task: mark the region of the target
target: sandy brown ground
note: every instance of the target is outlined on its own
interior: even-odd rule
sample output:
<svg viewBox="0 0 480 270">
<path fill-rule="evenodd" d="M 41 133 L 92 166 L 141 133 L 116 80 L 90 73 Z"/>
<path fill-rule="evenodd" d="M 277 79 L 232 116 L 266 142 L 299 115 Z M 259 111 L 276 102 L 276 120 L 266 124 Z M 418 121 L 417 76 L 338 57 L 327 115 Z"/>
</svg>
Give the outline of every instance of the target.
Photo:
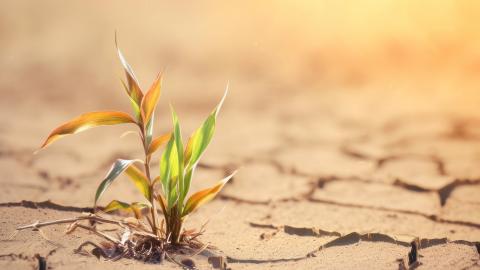
<svg viewBox="0 0 480 270">
<path fill-rule="evenodd" d="M 31 269 L 37 267 L 36 253 L 46 258 L 49 269 L 179 269 L 175 264 L 151 265 L 126 259 L 114 262 L 74 254 L 73 250 L 86 240 L 100 240 L 91 234 L 80 232 L 66 236 L 62 225 L 45 228 L 44 232 L 52 242 L 45 241 L 38 232 L 24 231 L 12 240 L 6 240 L 17 226 L 34 222 L 76 216 L 92 205 L 94 190 L 114 159 L 141 157 L 136 136 L 118 137 L 130 127 L 100 128 L 64 139 L 37 155 L 31 155 L 54 126 L 82 112 L 103 109 L 129 110 L 129 104 L 117 79 L 122 76 L 113 45 L 113 31 L 119 31 L 120 43 L 143 85 L 147 86 L 158 70 L 167 65 L 164 90 L 157 116 L 157 135 L 170 128 L 168 103 L 172 101 L 179 113 L 186 138 L 217 102 L 228 79 L 231 90 L 219 119 L 215 137 L 201 164 L 193 184 L 193 191 L 208 186 L 238 167 L 239 172 L 216 199 L 191 217 L 185 226 L 195 228 L 210 220 L 202 240 L 218 248 L 232 269 L 398 269 L 400 260 L 406 260 L 410 241 L 421 238 L 420 269 L 480 269 L 478 246 L 480 239 L 480 123 L 477 52 L 453 35 L 432 51 L 413 37 L 411 48 L 399 43 L 393 53 L 352 46 L 360 38 L 344 39 L 340 45 L 328 39 L 336 31 L 324 29 L 318 35 L 312 23 L 316 17 L 305 2 L 303 9 L 291 4 L 259 4 L 254 1 L 230 6 L 216 2 L 197 4 L 118 4 L 112 1 L 92 2 L 71 2 L 67 7 L 52 1 L 43 2 L 4 1 L 0 10 L 0 240 L 0 269 Z M 121 177 L 102 198 L 104 204 L 113 199 L 132 201 L 142 199 L 129 181 Z M 316 7 L 320 14 L 330 14 L 324 8 L 333 8 L 332 17 L 317 18 L 328 25 L 336 25 L 335 15 L 345 16 L 334 6 Z M 205 257 L 193 258 L 199 269 L 211 269 Z M 339 35 L 350 35 L 342 27 Z"/>
</svg>

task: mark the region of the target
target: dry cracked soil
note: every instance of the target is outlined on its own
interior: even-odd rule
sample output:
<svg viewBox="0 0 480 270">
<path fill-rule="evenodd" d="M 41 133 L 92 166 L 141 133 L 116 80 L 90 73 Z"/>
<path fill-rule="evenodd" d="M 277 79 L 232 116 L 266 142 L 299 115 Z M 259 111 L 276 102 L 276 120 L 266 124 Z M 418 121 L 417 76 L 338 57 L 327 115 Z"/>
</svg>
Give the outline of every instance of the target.
<svg viewBox="0 0 480 270">
<path fill-rule="evenodd" d="M 209 58 L 198 50 L 174 46 L 154 38 L 145 42 L 160 42 L 160 48 L 150 45 L 135 49 L 135 42 L 126 40 L 124 46 L 134 68 L 138 67 L 141 78 L 152 78 L 158 61 L 170 57 L 171 72 L 166 72 L 163 94 L 157 113 L 156 134 L 169 130 L 168 101 L 177 107 L 186 137 L 209 112 L 221 95 L 226 78 L 230 78 L 230 93 L 220 115 L 214 140 L 202 160 L 192 185 L 193 190 L 207 187 L 236 168 L 238 173 L 217 198 L 190 217 L 185 227 L 196 228 L 209 221 L 201 240 L 214 246 L 215 250 L 192 258 L 198 269 L 213 269 L 208 256 L 221 256 L 230 269 L 399 269 L 407 263 L 412 241 L 418 243 L 418 269 L 480 269 L 480 123 L 479 96 L 476 92 L 438 89 L 442 78 L 413 79 L 402 76 L 401 87 L 391 87 L 392 82 L 382 80 L 334 85 L 311 82 L 323 80 L 310 73 L 311 65 L 292 64 L 283 69 L 264 59 L 258 63 L 248 60 L 248 53 L 238 50 L 227 59 Z M 37 254 L 46 260 L 48 269 L 180 269 L 176 264 L 165 262 L 160 266 L 126 259 L 111 262 L 86 254 L 75 254 L 74 249 L 87 240 L 100 241 L 95 235 L 80 231 L 65 236 L 65 225 L 47 227 L 42 230 L 48 241 L 37 231 L 22 231 L 14 239 L 8 239 L 17 226 L 34 222 L 73 217 L 92 210 L 93 192 L 114 159 L 140 156 L 141 151 L 136 136 L 118 137 L 130 128 L 126 126 L 101 128 L 66 138 L 36 155 L 31 154 L 54 126 L 82 112 L 98 109 L 129 110 L 128 103 L 116 78 L 121 74 L 110 36 L 115 28 L 134 31 L 125 21 L 125 12 L 105 20 L 109 7 L 101 5 L 90 15 L 78 1 L 69 8 L 63 7 L 59 18 L 48 18 L 24 5 L 7 0 L 11 9 L 39 19 L 38 24 L 18 20 L 2 8 L 2 34 L 8 42 L 1 45 L 0 108 L 0 269 L 31 269 L 39 266 Z M 123 178 L 113 184 L 103 199 L 103 204 L 112 199 L 132 201 L 142 198 L 129 182 Z M 48 2 L 35 8 L 48 13 L 55 3 Z M 210 41 L 202 41 L 201 48 L 212 48 Z M 35 49 L 24 43 L 28 40 L 35 41 Z M 150 14 L 148 7 L 140 7 L 142 13 Z M 211 12 L 206 8 L 197 12 L 205 15 Z M 173 34 L 165 30 L 164 36 L 173 38 Z M 99 27 L 89 32 L 93 24 Z M 179 33 L 189 32 L 181 27 Z M 148 59 L 143 67 L 142 57 Z M 137 38 L 146 36 L 132 33 Z"/>
</svg>

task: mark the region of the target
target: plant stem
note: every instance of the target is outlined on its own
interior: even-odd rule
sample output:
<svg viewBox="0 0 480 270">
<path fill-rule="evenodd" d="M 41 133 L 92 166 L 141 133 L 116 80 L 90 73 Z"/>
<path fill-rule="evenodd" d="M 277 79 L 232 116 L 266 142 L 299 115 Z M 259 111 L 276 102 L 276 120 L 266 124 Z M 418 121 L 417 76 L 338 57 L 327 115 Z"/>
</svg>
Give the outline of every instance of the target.
<svg viewBox="0 0 480 270">
<path fill-rule="evenodd" d="M 167 237 L 170 237 L 171 240 L 170 240 L 172 244 L 177 244 L 180 240 L 182 225 L 183 222 L 177 210 L 178 210 L 177 206 L 174 206 L 171 211 L 171 215 L 170 215 L 166 225 L 167 227 Z"/>
<path fill-rule="evenodd" d="M 157 214 L 156 205 L 154 195 L 154 191 L 153 182 L 150 175 L 150 164 L 149 166 L 150 161 L 147 155 L 146 159 L 145 166 L 146 175 L 148 179 L 150 184 L 149 189 L 150 187 L 150 199 L 149 199 L 152 206 L 151 208 L 152 222 L 152 229 L 154 234 L 157 235 L 158 231 Z"/>
<path fill-rule="evenodd" d="M 148 151 L 149 145 L 147 145 L 147 136 L 146 136 L 144 127 L 141 125 L 139 125 L 141 133 L 141 137 L 144 148 L 145 157 L 145 161 L 144 163 L 146 176 L 148 180 L 149 183 L 150 195 L 149 201 L 152 207 L 150 208 L 151 212 L 152 222 L 151 227 L 152 225 L 152 231 L 154 235 L 158 235 L 158 226 L 157 213 L 155 201 L 154 194 L 153 180 L 151 179 L 150 168 L 150 156 L 148 155 Z"/>
</svg>

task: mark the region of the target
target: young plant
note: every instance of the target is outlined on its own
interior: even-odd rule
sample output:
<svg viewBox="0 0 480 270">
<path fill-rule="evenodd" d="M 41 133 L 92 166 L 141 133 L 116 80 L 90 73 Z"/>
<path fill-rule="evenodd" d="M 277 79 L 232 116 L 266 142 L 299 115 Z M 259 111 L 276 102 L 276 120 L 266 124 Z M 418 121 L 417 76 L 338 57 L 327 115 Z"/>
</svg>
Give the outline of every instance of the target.
<svg viewBox="0 0 480 270">
<path fill-rule="evenodd" d="M 150 227 L 148 234 L 160 242 L 174 245 L 186 240 L 182 232 L 182 224 L 188 216 L 199 207 L 212 199 L 231 178 L 232 174 L 222 180 L 212 187 L 199 191 L 188 197 L 191 181 L 200 158 L 211 140 L 215 130 L 216 119 L 227 93 L 227 90 L 220 102 L 204 122 L 190 137 L 185 147 L 182 141 L 180 125 L 177 115 L 172 106 L 173 131 L 154 138 L 153 133 L 154 114 L 160 96 L 162 76 L 159 74 L 146 93 L 142 91 L 132 69 L 117 46 L 118 55 L 125 71 L 127 82 L 123 83 L 133 111 L 133 117 L 126 112 L 112 111 L 101 111 L 85 113 L 61 125 L 52 131 L 39 149 L 45 148 L 63 136 L 80 132 L 98 126 L 125 124 L 132 124 L 138 127 L 141 144 L 145 155 L 140 159 L 133 159 L 129 160 L 121 159 L 116 160 L 96 191 L 94 199 L 94 209 L 98 208 L 97 203 L 106 190 L 120 174 L 125 173 L 145 198 L 145 202 L 136 202 L 128 203 L 118 200 L 113 200 L 102 211 L 126 210 L 132 212 L 137 220 L 141 220 L 145 217 Z M 160 160 L 158 177 L 153 177 L 151 169 L 152 155 L 165 144 L 166 146 Z M 164 222 L 160 223 L 157 214 L 158 203 L 164 216 Z M 142 209 L 148 209 L 144 217 Z M 142 169 L 135 164 L 144 165 Z"/>
<path fill-rule="evenodd" d="M 193 175 L 201 156 L 210 142 L 214 133 L 215 129 L 216 118 L 226 96 L 226 91 L 221 101 L 200 127 L 191 135 L 186 146 L 183 146 L 180 124 L 176 113 L 172 107 L 173 131 L 160 161 L 160 177 L 158 178 L 161 183 L 163 193 L 157 194 L 157 199 L 161 206 L 165 221 L 166 227 L 166 237 L 173 243 L 178 243 L 181 239 L 181 233 L 182 225 L 187 216 L 199 207 L 213 198 L 231 178 L 235 173 L 228 176 L 212 187 L 195 193 L 187 199 Z"/>
</svg>

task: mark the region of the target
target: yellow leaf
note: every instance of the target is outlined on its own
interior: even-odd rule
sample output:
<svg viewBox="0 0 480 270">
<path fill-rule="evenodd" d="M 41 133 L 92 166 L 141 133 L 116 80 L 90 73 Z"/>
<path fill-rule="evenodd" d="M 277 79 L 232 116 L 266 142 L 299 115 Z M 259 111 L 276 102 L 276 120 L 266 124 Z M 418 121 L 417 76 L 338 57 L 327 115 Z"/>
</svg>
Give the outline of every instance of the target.
<svg viewBox="0 0 480 270">
<path fill-rule="evenodd" d="M 150 200 L 150 189 L 148 180 L 144 173 L 134 165 L 132 163 L 125 171 L 125 172 L 134 183 L 135 185 L 144 196 L 147 200 Z"/>
<path fill-rule="evenodd" d="M 52 131 L 47 138 L 40 148 L 44 148 L 63 136 L 80 132 L 97 126 L 110 125 L 122 124 L 127 123 L 135 123 L 135 120 L 131 116 L 126 113 L 122 112 L 110 111 L 101 111 L 97 112 L 91 112 L 83 114 L 63 124 Z"/>
<path fill-rule="evenodd" d="M 154 139 L 150 145 L 148 151 L 148 155 L 150 155 L 152 154 L 159 149 L 159 148 L 170 140 L 172 133 L 168 133 Z"/>
<path fill-rule="evenodd" d="M 143 216 L 142 215 L 141 210 L 148 207 L 148 205 L 141 203 L 135 202 L 131 204 L 126 203 L 118 200 L 113 200 L 102 210 L 106 213 L 111 212 L 117 210 L 123 210 L 129 212 L 133 212 L 136 218 L 139 219 Z"/>
<path fill-rule="evenodd" d="M 137 219 L 141 219 L 143 215 L 142 214 L 142 209 L 144 208 L 148 208 L 148 205 L 141 203 L 135 202 L 131 204 L 131 209 Z"/>
<path fill-rule="evenodd" d="M 113 200 L 102 210 L 107 213 L 113 211 L 123 209 L 121 210 L 126 210 L 130 209 L 130 204 L 116 200 Z"/>
<path fill-rule="evenodd" d="M 183 213 L 183 217 L 189 214 L 198 208 L 202 205 L 212 200 L 216 195 L 231 178 L 235 175 L 236 171 L 230 175 L 225 178 L 219 182 L 214 186 L 210 188 L 205 189 L 195 193 L 187 200 Z"/>
<path fill-rule="evenodd" d="M 143 122 L 146 125 L 149 121 L 157 105 L 160 96 L 161 90 L 161 80 L 162 78 L 160 73 L 148 91 L 143 98 L 141 102 L 141 110 Z"/>
</svg>

